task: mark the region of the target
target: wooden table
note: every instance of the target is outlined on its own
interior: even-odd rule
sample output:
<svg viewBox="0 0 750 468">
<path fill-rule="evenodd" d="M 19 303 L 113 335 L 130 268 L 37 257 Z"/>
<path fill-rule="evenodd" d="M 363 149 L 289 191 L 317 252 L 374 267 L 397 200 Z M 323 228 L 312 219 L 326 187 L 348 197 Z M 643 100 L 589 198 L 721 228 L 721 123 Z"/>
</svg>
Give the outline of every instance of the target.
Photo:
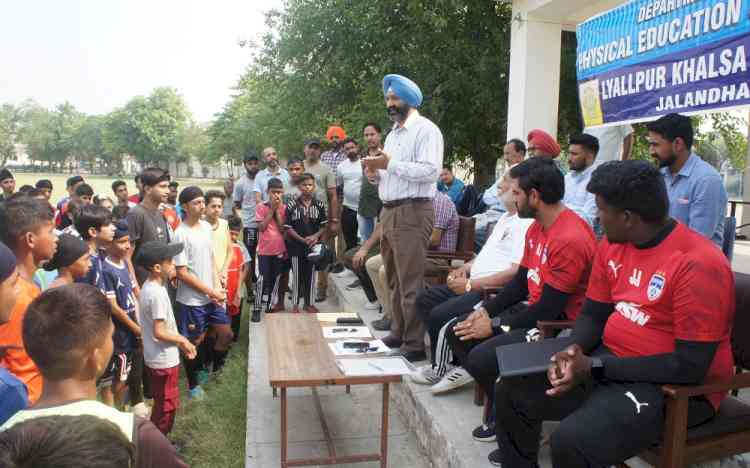
<svg viewBox="0 0 750 468">
<path fill-rule="evenodd" d="M 281 409 L 281 467 L 340 464 L 373 461 L 380 461 L 381 468 L 387 467 L 387 449 L 389 394 L 389 384 L 401 382 L 402 378 L 398 375 L 352 377 L 344 375 L 337 366 L 335 357 L 322 334 L 321 324 L 313 314 L 300 314 L 279 313 L 265 315 L 269 362 L 269 381 L 274 390 L 280 389 Z M 316 387 L 326 385 L 363 385 L 365 384 L 383 384 L 382 407 L 381 448 L 379 453 L 344 456 L 337 456 L 331 435 L 324 416 Z M 317 412 L 320 419 L 329 454 L 327 458 L 287 459 L 287 389 L 291 387 L 311 387 Z"/>
</svg>

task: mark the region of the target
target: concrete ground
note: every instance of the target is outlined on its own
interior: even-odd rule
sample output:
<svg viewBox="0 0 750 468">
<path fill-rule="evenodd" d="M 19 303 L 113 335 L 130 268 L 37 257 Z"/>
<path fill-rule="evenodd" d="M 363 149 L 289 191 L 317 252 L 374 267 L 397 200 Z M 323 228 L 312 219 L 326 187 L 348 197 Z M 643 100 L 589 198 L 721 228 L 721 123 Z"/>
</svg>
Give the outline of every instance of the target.
<svg viewBox="0 0 750 468">
<path fill-rule="evenodd" d="M 280 466 L 280 400 L 273 397 L 268 381 L 265 321 L 250 324 L 250 343 L 248 357 L 248 386 L 246 468 L 268 468 Z M 378 452 L 380 448 L 381 400 L 381 386 L 353 386 L 351 394 L 347 395 L 344 387 L 320 387 L 319 392 L 324 413 L 335 443 L 337 455 L 346 455 Z M 327 449 L 310 388 L 288 390 L 288 458 L 328 456 Z M 431 465 L 422 453 L 414 433 L 408 430 L 404 419 L 396 409 L 392 396 L 389 415 L 388 467 L 403 467 L 426 468 Z M 316 304 L 322 312 L 335 312 L 341 310 L 334 297 L 321 304 Z M 345 467 L 369 468 L 380 467 L 379 462 L 335 465 Z"/>
</svg>

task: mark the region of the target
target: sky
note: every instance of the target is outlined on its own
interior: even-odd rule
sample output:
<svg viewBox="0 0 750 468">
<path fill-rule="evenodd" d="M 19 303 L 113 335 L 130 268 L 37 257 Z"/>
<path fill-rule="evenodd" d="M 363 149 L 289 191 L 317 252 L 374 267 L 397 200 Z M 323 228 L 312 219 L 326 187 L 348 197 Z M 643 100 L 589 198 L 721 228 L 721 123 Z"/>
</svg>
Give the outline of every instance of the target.
<svg viewBox="0 0 750 468">
<path fill-rule="evenodd" d="M 147 95 L 157 86 L 174 86 L 185 100 L 196 121 L 206 123 L 227 103 L 240 76 L 250 61 L 250 51 L 237 45 L 240 40 L 257 40 L 265 30 L 264 12 L 272 8 L 281 8 L 283 0 L 118 0 L 25 0 L 2 2 L 3 25 L 0 29 L 0 103 L 19 103 L 29 98 L 48 108 L 68 100 L 79 110 L 88 114 L 103 114 L 123 105 L 134 95 Z"/>
</svg>

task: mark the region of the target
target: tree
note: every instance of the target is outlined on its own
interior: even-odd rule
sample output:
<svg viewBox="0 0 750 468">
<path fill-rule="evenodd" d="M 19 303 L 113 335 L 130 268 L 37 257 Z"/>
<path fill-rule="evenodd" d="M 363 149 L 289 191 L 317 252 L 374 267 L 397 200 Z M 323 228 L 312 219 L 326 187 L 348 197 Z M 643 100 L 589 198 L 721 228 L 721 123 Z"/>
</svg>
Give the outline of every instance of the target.
<svg viewBox="0 0 750 468">
<path fill-rule="evenodd" d="M 82 121 L 75 135 L 75 151 L 81 160 L 87 161 L 92 172 L 96 171 L 98 161 L 106 162 L 112 159 L 106 158 L 107 148 L 105 144 L 105 130 L 106 116 L 101 116 L 95 115 L 83 117 Z"/>
<path fill-rule="evenodd" d="M 3 104 L 0 108 L 0 167 L 5 166 L 8 161 L 16 158 L 16 144 L 19 143 L 19 136 L 24 124 L 24 115 L 23 110 L 20 106 L 18 107 L 11 104 Z"/>
</svg>

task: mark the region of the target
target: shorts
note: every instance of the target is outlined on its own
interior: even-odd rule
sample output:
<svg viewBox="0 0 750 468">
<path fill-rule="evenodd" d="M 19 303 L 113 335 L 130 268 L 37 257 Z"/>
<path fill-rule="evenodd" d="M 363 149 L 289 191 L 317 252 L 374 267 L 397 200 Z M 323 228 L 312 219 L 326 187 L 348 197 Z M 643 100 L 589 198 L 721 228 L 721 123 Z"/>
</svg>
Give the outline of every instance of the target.
<svg viewBox="0 0 750 468">
<path fill-rule="evenodd" d="M 101 377 L 98 383 L 98 387 L 110 387 L 116 382 L 126 382 L 132 367 L 132 352 L 127 352 L 125 353 L 113 353 L 112 357 L 104 373 Z"/>
<path fill-rule="evenodd" d="M 189 339 L 195 339 L 204 333 L 207 329 L 209 325 L 215 325 L 219 324 L 226 325 L 230 324 L 230 320 L 225 309 L 216 303 L 211 302 L 200 306 L 190 306 L 178 303 L 177 325 L 179 333 Z"/>
</svg>

